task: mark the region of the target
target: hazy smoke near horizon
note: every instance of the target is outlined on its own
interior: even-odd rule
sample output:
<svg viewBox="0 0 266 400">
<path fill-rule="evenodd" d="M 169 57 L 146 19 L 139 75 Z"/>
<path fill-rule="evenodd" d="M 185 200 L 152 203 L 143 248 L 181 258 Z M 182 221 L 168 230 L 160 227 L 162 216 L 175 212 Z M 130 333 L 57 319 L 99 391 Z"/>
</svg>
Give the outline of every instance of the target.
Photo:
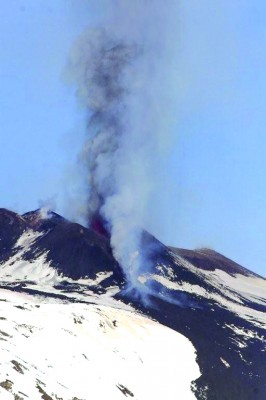
<svg viewBox="0 0 266 400">
<path fill-rule="evenodd" d="M 86 217 L 89 225 L 98 215 L 102 218 L 110 235 L 114 256 L 123 268 L 130 286 L 135 288 L 139 285 L 137 279 L 140 272 L 147 269 L 147 262 L 140 253 L 141 232 L 147 225 L 161 174 L 162 162 L 167 153 L 166 148 L 171 139 L 169 120 L 173 118 L 169 93 L 174 69 L 172 64 L 169 35 L 173 34 L 175 27 L 173 16 L 176 10 L 175 2 L 171 2 L 165 13 L 165 4 L 161 1 L 124 1 L 106 2 L 111 5 L 109 18 L 96 28 L 89 29 L 76 41 L 71 53 L 67 74 L 77 87 L 77 93 L 80 103 L 87 109 L 86 138 L 80 154 L 80 161 L 84 166 L 86 173 L 87 198 L 86 205 Z"/>
</svg>

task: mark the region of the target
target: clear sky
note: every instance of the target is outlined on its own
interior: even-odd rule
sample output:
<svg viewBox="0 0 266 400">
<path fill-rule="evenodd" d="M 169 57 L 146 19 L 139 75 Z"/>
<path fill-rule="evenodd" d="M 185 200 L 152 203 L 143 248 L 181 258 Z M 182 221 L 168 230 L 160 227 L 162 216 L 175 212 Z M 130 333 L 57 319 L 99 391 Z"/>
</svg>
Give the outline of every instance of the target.
<svg viewBox="0 0 266 400">
<path fill-rule="evenodd" d="M 173 51 L 178 62 L 177 77 L 179 92 L 175 94 L 177 122 L 173 129 L 177 134 L 165 168 L 165 180 L 157 200 L 156 212 L 162 215 L 161 222 L 151 226 L 152 231 L 165 243 L 187 248 L 209 246 L 256 272 L 266 275 L 266 200 L 266 15 L 266 3 L 261 0 L 236 0 L 232 2 L 221 0 L 175 0 L 178 5 L 177 28 L 177 37 L 173 37 Z M 72 183 L 77 173 L 73 166 L 82 144 L 82 133 L 83 113 L 77 104 L 73 89 L 65 83 L 64 70 L 72 43 L 86 27 L 97 23 L 116 2 L 111 0 L 0 0 L 1 13 L 0 40 L 0 188 L 1 206 L 24 212 L 33 209 L 46 202 L 54 204 L 59 213 L 70 215 Z"/>
</svg>

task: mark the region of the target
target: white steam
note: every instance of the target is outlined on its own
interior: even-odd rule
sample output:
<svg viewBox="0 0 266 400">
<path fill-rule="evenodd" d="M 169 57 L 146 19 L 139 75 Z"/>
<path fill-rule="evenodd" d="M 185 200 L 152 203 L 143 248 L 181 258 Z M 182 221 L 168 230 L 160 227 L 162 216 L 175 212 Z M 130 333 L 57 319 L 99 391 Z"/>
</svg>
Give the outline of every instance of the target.
<svg viewBox="0 0 266 400">
<path fill-rule="evenodd" d="M 141 269 L 145 268 L 146 260 L 139 254 L 142 228 L 147 226 L 158 182 L 163 174 L 161 172 L 165 150 L 172 136 L 169 127 L 174 114 L 170 95 L 175 69 L 171 55 L 173 51 L 172 35 L 176 27 L 176 2 L 151 1 L 124 0 L 120 1 L 107 2 L 111 8 L 109 21 L 104 21 L 103 25 L 95 29 L 88 29 L 77 41 L 72 50 L 67 74 L 77 86 L 77 93 L 82 105 L 87 108 L 87 120 L 86 139 L 80 157 L 87 171 L 87 183 L 88 190 L 87 215 L 88 220 L 96 214 L 101 215 L 106 223 L 111 236 L 111 243 L 114 255 L 123 268 L 130 286 L 138 288 L 138 277 Z"/>
</svg>

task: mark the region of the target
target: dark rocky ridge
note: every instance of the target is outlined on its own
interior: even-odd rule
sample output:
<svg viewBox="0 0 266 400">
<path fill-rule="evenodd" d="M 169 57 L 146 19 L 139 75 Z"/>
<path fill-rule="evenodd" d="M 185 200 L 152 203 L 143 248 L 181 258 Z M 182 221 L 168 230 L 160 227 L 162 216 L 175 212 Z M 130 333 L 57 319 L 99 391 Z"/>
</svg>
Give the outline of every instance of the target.
<svg viewBox="0 0 266 400">
<path fill-rule="evenodd" d="M 1 208 L 0 209 L 0 257 L 6 252 L 10 251 L 10 250 L 14 245 L 23 232 L 30 226 L 25 219 L 21 216 L 14 212 Z"/>
<path fill-rule="evenodd" d="M 103 228 L 98 229 L 99 225 L 96 220 L 97 229 L 95 230 L 86 228 L 78 223 L 71 222 L 59 215 L 53 212 L 49 212 L 48 217 L 43 219 L 40 209 L 20 215 L 12 211 L 4 209 L 0 209 L 0 262 L 11 255 L 13 247 L 22 233 L 29 229 L 43 233 L 32 248 L 27 254 L 27 260 L 47 250 L 47 259 L 52 262 L 52 265 L 65 275 L 74 279 L 83 278 L 87 276 L 94 278 L 96 274 L 104 269 L 107 271 L 113 271 L 117 276 L 119 280 L 124 276 L 121 269 L 118 265 L 112 254 L 108 236 L 106 231 L 102 231 Z M 168 249 L 194 265 L 199 269 L 213 271 L 217 269 L 223 270 L 229 274 L 242 274 L 246 276 L 259 276 L 213 250 L 208 249 L 188 250 L 171 247 L 168 248 L 147 232 L 144 230 L 142 238 L 142 250 L 150 261 L 152 267 L 162 262 L 170 265 L 174 262 Z"/>
<path fill-rule="evenodd" d="M 36 258 L 42 254 L 47 253 L 46 259 L 57 271 L 65 276 L 75 280 L 87 277 L 94 279 L 97 273 L 104 271 L 110 271 L 114 273 L 113 277 L 115 281 L 123 281 L 123 274 L 121 269 L 113 257 L 109 242 L 105 237 L 76 223 L 72 223 L 55 213 L 50 213 L 48 218 L 42 218 L 41 214 L 39 210 L 27 213 L 21 216 L 9 210 L 0 209 L 0 261 L 4 262 L 13 254 L 18 250 L 13 248 L 15 244 L 24 231 L 30 230 L 42 233 L 40 236 L 23 256 L 23 260 L 30 261 Z"/>
<path fill-rule="evenodd" d="M 51 219 L 49 229 L 45 223 L 45 227 L 39 226 L 38 230 L 45 230 L 46 234 L 41 237 L 26 255 L 26 259 L 29 260 L 35 255 L 48 251 L 47 257 L 47 261 L 52 263 L 53 266 L 62 274 L 73 279 L 78 279 L 88 277 L 94 279 L 98 272 L 107 271 L 112 271 L 117 278 L 121 281 L 122 277 L 122 271 L 113 257 L 109 242 L 103 237 L 92 231 L 87 229 L 76 223 L 72 223 L 63 219 L 55 222 Z M 34 247 L 38 247 L 36 251 Z"/>
<path fill-rule="evenodd" d="M 246 276 L 260 276 L 245 268 L 233 261 L 211 249 L 205 248 L 193 250 L 181 249 L 170 247 L 171 250 L 179 255 L 199 268 L 205 270 L 214 271 L 215 269 L 219 269 L 233 275 L 238 274 L 242 274 Z"/>
</svg>

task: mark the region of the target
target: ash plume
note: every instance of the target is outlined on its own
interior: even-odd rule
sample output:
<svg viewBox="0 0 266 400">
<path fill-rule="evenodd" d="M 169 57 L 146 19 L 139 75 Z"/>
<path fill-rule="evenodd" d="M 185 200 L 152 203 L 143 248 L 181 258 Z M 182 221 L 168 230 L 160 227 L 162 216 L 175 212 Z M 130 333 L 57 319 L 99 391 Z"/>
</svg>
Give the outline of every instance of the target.
<svg viewBox="0 0 266 400">
<path fill-rule="evenodd" d="M 138 291 L 139 284 L 138 277 L 141 271 L 147 271 L 149 262 L 140 250 L 141 244 L 142 229 L 147 226 L 149 210 L 152 206 L 152 197 L 155 193 L 164 146 L 170 136 L 161 120 L 161 116 L 165 109 L 165 93 L 168 89 L 169 82 L 162 68 L 168 66 L 162 61 L 165 56 L 162 33 L 158 34 L 166 21 L 161 13 L 162 2 L 140 1 L 135 2 L 123 1 L 115 1 L 115 12 L 109 21 L 96 29 L 88 29 L 77 41 L 73 47 L 68 67 L 68 75 L 77 88 L 77 94 L 80 102 L 87 112 L 86 131 L 86 139 L 80 155 L 80 162 L 84 165 L 86 172 L 87 197 L 86 218 L 90 226 L 95 227 L 98 231 L 109 235 L 114 255 L 124 271 L 129 287 Z M 168 108 L 172 108 L 169 101 Z M 164 30 L 168 31 L 169 25 Z"/>
<path fill-rule="evenodd" d="M 119 150 L 122 146 L 123 135 L 127 130 L 125 119 L 126 113 L 126 98 L 129 94 L 125 76 L 127 69 L 136 56 L 136 49 L 132 46 L 115 41 L 103 30 L 96 30 L 88 33 L 81 38 L 76 49 L 74 57 L 76 70 L 76 75 L 79 83 L 78 96 L 84 103 L 88 110 L 87 132 L 88 136 L 81 153 L 80 158 L 86 166 L 89 192 L 88 209 L 88 216 L 89 220 L 100 213 L 107 197 L 113 196 L 117 192 L 116 167 Z"/>
</svg>

